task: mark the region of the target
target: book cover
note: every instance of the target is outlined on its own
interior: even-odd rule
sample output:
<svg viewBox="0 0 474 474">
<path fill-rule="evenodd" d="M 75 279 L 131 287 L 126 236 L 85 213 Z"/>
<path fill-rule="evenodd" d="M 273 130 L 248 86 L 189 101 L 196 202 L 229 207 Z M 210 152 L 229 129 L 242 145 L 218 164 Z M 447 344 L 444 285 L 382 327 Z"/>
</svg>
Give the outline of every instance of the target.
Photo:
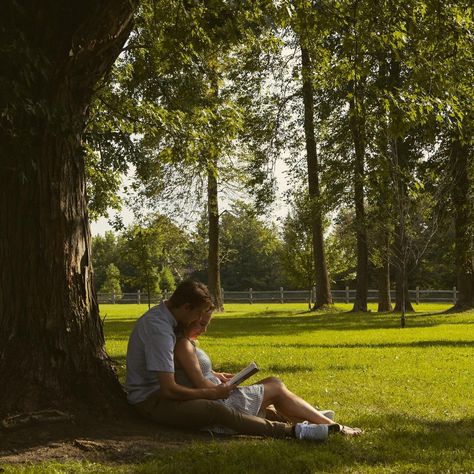
<svg viewBox="0 0 474 474">
<path fill-rule="evenodd" d="M 256 363 L 252 362 L 238 373 L 234 375 L 235 376 L 226 383 L 238 385 L 240 384 L 259 371 L 259 369 Z"/>
</svg>

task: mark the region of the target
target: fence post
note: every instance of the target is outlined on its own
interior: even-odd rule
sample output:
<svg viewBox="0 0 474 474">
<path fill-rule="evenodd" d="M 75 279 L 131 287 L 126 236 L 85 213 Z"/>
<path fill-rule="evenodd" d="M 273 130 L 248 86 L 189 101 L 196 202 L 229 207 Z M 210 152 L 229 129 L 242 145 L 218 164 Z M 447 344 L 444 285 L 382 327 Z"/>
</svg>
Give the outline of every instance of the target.
<svg viewBox="0 0 474 474">
<path fill-rule="evenodd" d="M 283 287 L 280 287 L 280 303 L 283 304 L 284 302 L 284 292 Z"/>
<path fill-rule="evenodd" d="M 419 286 L 416 286 L 416 304 L 418 305 L 420 301 L 420 290 Z"/>
<path fill-rule="evenodd" d="M 140 290 L 137 290 L 137 303 L 140 304 L 141 304 L 141 294 Z"/>
<path fill-rule="evenodd" d="M 112 304 L 115 304 L 116 300 L 115 290 L 114 292 L 113 290 L 112 295 Z"/>
<path fill-rule="evenodd" d="M 253 292 L 252 288 L 249 288 L 249 303 L 252 304 L 253 302 Z"/>
<path fill-rule="evenodd" d="M 457 289 L 455 285 L 453 288 L 453 304 L 456 304 L 457 302 Z"/>
<path fill-rule="evenodd" d="M 347 285 L 345 288 L 345 298 L 347 305 L 350 301 L 350 295 L 349 288 Z"/>
<path fill-rule="evenodd" d="M 308 309 L 310 312 L 312 305 L 312 289 L 309 290 L 308 299 Z"/>
<path fill-rule="evenodd" d="M 222 304 L 226 303 L 225 302 L 225 297 L 224 288 L 221 287 L 221 292 Z"/>
<path fill-rule="evenodd" d="M 312 291 L 312 300 L 315 304 L 316 302 L 316 286 L 313 286 Z"/>
</svg>

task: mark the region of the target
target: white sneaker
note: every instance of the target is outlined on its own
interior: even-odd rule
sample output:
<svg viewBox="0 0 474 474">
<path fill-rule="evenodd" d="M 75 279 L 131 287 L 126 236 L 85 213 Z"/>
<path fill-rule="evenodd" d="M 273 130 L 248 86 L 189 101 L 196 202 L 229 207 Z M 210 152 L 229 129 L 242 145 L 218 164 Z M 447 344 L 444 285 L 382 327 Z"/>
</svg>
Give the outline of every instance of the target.
<svg viewBox="0 0 474 474">
<path fill-rule="evenodd" d="M 333 421 L 335 420 L 335 412 L 332 410 L 319 410 L 321 414 L 328 418 L 329 419 Z"/>
<path fill-rule="evenodd" d="M 297 423 L 295 426 L 295 434 L 297 439 L 304 440 L 315 440 L 322 441 L 328 439 L 328 425 L 322 424 L 311 424 L 306 421 L 301 423 Z"/>
</svg>

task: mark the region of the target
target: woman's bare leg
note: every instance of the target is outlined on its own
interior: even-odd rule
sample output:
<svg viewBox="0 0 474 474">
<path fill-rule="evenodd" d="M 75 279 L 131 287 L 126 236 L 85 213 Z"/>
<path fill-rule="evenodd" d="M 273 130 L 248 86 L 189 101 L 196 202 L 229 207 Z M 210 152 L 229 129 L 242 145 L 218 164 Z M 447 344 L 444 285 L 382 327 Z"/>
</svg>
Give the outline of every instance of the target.
<svg viewBox="0 0 474 474">
<path fill-rule="evenodd" d="M 280 412 L 279 413 L 273 405 L 270 405 L 264 408 L 263 409 L 264 413 L 264 417 L 268 420 L 272 421 L 289 422 L 293 422 L 293 420 L 290 420 L 286 417 Z"/>
<path fill-rule="evenodd" d="M 334 422 L 325 416 L 304 400 L 288 390 L 282 381 L 274 377 L 270 377 L 257 382 L 264 385 L 264 396 L 262 404 L 262 409 L 273 404 L 278 412 L 291 421 L 296 422 L 306 421 L 317 424 L 333 424 Z"/>
</svg>

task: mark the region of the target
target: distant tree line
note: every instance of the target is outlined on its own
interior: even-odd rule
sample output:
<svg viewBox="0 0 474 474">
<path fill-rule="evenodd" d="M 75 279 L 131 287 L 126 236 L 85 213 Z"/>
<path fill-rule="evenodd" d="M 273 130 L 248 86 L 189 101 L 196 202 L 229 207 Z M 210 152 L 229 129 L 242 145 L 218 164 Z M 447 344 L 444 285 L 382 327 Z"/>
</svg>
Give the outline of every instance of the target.
<svg viewBox="0 0 474 474">
<path fill-rule="evenodd" d="M 109 231 L 102 235 L 93 236 L 94 284 L 97 292 L 115 293 L 118 298 L 123 293 L 140 291 L 145 295 L 149 292 L 155 294 L 173 290 L 176 283 L 187 277 L 196 278 L 206 282 L 209 277 L 207 263 L 208 246 L 207 217 L 204 212 L 193 232 L 182 230 L 168 218 L 161 215 L 150 217 L 144 226 L 133 225 L 117 233 Z M 254 206 L 239 200 L 220 219 L 220 232 L 221 236 L 219 260 L 222 287 L 227 290 L 273 290 L 280 287 L 288 289 L 310 289 L 314 283 L 312 251 L 310 226 L 296 214 L 295 208 L 284 218 L 281 227 L 255 214 Z M 353 233 L 355 215 L 348 210 L 337 217 L 326 238 L 328 270 L 331 284 L 335 289 L 355 288 L 357 267 Z M 453 230 L 447 227 L 431 243 L 416 271 L 409 276 L 409 286 L 436 289 L 451 289 L 456 282 L 451 263 L 453 250 L 449 243 Z M 377 288 L 377 274 L 371 263 L 369 288 Z"/>
</svg>

